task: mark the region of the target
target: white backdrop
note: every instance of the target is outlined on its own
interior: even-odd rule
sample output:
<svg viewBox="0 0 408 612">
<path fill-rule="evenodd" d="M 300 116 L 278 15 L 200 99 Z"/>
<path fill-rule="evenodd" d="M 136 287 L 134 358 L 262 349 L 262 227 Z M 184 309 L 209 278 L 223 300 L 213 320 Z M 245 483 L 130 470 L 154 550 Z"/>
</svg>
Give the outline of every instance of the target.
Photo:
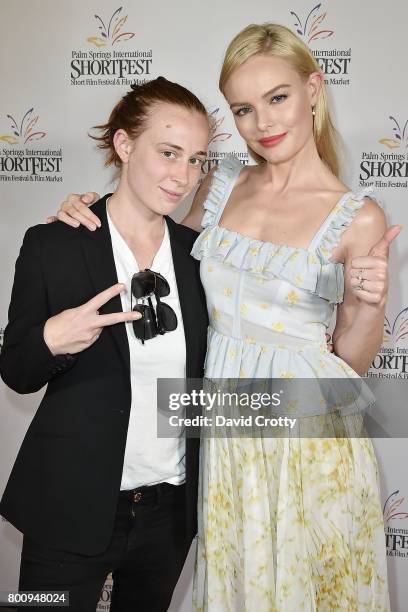
<svg viewBox="0 0 408 612">
<path fill-rule="evenodd" d="M 225 153 L 234 152 L 246 160 L 245 148 L 234 128 L 232 117 L 216 86 L 223 53 L 229 40 L 249 22 L 277 21 L 294 29 L 309 44 L 327 77 L 336 123 L 344 139 L 344 179 L 354 188 L 372 184 L 383 203 L 389 221 L 407 224 L 408 138 L 408 84 L 406 78 L 406 30 L 408 14 L 407 0 L 395 0 L 387 7 L 382 0 L 355 1 L 263 0 L 225 0 L 221 3 L 180 0 L 170 3 L 158 0 L 133 0 L 123 4 L 112 0 L 56 2 L 52 0 L 0 0 L 0 57 L 2 92 L 0 103 L 1 274 L 0 329 L 5 327 L 15 260 L 26 228 L 45 220 L 69 191 L 95 190 L 103 193 L 112 189 L 111 172 L 102 168 L 103 158 L 87 135 L 88 128 L 104 121 L 116 101 L 127 90 L 130 83 L 162 75 L 187 85 L 199 96 L 218 120 L 217 134 L 211 144 L 207 169 Z M 392 611 L 405 612 L 408 600 L 408 476 L 404 467 L 408 459 L 406 439 L 375 440 L 380 464 L 388 550 Z M 388 380 L 408 377 L 407 318 L 408 284 L 403 282 L 407 269 L 407 244 L 404 232 L 393 247 L 391 261 L 392 279 L 383 346 L 368 374 L 373 378 Z M 0 493 L 4 487 L 23 436 L 39 401 L 39 394 L 19 397 L 1 384 Z M 4 520 L 0 525 L 0 590 L 16 589 L 21 536 Z M 173 601 L 172 611 L 191 611 L 190 594 L 192 555 Z M 99 609 L 107 609 L 108 601 L 103 601 Z M 108 586 L 102 599 L 109 600 Z"/>
</svg>

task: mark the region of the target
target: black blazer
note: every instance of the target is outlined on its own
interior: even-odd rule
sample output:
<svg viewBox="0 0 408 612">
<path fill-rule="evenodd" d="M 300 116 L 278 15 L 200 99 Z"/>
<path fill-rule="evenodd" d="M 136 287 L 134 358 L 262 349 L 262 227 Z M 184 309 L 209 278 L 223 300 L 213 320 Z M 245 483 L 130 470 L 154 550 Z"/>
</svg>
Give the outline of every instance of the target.
<svg viewBox="0 0 408 612">
<path fill-rule="evenodd" d="M 106 195 L 92 209 L 101 220 L 101 228 L 93 233 L 82 226 L 78 231 L 62 223 L 35 226 L 27 231 L 17 262 L 9 315 L 0 362 L 0 373 L 5 383 L 18 393 L 32 393 L 47 385 L 47 390 L 23 441 L 0 505 L 1 514 L 27 536 L 53 548 L 91 555 L 102 552 L 110 542 L 120 486 L 131 402 L 130 361 L 126 329 L 123 323 L 105 328 L 97 342 L 86 350 L 72 357 L 52 356 L 43 338 L 43 327 L 47 319 L 65 309 L 78 306 L 118 281 L 106 213 Z M 200 282 L 198 263 L 189 254 L 197 233 L 166 218 L 168 227 L 185 333 L 187 377 L 202 377 L 206 345 L 207 316 L 204 293 Z M 186 443 L 186 542 L 195 536 L 198 468 L 198 440 L 188 439 Z M 107 313 L 122 310 L 120 297 L 116 296 L 100 312 Z"/>
</svg>

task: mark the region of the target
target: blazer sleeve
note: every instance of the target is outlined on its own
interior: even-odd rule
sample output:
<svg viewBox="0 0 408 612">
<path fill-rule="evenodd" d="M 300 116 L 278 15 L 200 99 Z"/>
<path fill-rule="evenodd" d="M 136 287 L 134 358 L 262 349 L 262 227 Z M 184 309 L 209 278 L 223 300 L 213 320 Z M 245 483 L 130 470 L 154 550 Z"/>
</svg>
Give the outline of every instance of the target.
<svg viewBox="0 0 408 612">
<path fill-rule="evenodd" d="M 8 315 L 9 320 L 4 333 L 4 339 L 0 359 L 0 374 L 3 380 L 10 388 L 19 393 L 31 393 L 39 390 L 54 377 L 73 365 L 76 359 L 73 355 L 63 355 L 53 356 L 44 340 L 43 331 L 45 323 L 50 316 L 43 266 L 41 259 L 41 248 L 39 236 L 39 227 L 33 227 L 26 232 L 19 256 L 16 262 L 14 281 Z"/>
</svg>

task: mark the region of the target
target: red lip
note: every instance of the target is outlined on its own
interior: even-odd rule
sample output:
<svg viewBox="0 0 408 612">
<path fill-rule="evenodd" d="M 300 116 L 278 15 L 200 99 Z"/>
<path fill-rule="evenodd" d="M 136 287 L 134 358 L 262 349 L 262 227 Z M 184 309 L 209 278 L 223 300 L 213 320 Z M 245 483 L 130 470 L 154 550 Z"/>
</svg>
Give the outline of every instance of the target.
<svg viewBox="0 0 408 612">
<path fill-rule="evenodd" d="M 274 145 L 282 140 L 286 135 L 286 133 L 282 133 L 277 135 L 263 138 L 258 141 L 263 147 L 269 147 Z"/>
</svg>

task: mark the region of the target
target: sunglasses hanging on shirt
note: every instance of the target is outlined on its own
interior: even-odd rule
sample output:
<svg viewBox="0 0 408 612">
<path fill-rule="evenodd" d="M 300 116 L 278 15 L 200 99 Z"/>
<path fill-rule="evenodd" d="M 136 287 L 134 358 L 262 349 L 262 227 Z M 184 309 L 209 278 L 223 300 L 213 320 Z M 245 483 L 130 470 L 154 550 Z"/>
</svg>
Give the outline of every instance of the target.
<svg viewBox="0 0 408 612">
<path fill-rule="evenodd" d="M 142 318 L 132 322 L 135 335 L 143 344 L 147 340 L 166 333 L 173 331 L 177 328 L 177 317 L 175 312 L 168 304 L 161 302 L 160 298 L 169 295 L 170 289 L 168 282 L 161 274 L 146 269 L 133 275 L 131 282 L 131 309 L 142 314 Z M 156 309 L 153 305 L 151 298 L 154 294 L 156 301 Z M 132 305 L 132 300 L 133 296 L 136 300 L 135 306 Z"/>
</svg>

